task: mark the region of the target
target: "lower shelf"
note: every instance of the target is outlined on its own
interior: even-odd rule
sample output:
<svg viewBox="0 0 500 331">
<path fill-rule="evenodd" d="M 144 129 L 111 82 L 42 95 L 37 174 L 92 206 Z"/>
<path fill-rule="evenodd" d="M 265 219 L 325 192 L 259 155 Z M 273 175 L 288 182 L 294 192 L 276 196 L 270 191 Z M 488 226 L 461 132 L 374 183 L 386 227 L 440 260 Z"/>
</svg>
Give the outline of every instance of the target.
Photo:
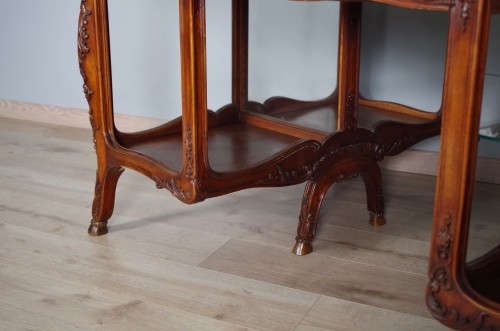
<svg viewBox="0 0 500 331">
<path fill-rule="evenodd" d="M 298 110 L 281 113 L 280 111 L 270 114 L 271 116 L 287 122 L 321 131 L 327 134 L 337 131 L 337 107 L 333 105 L 311 108 L 306 111 L 302 110 Z M 391 111 L 364 106 L 360 106 L 358 112 L 358 127 L 373 129 L 378 122 L 385 121 L 396 121 L 404 123 L 417 124 L 428 122 L 428 119 L 416 118 L 418 117 L 403 114 L 399 114 Z"/>
<path fill-rule="evenodd" d="M 254 110 L 243 112 L 242 120 L 250 124 L 266 128 L 271 127 L 276 131 L 301 138 L 320 140 L 332 133 L 338 131 L 338 117 L 337 104 L 333 102 L 320 104 L 311 103 L 309 106 L 307 102 L 299 103 L 299 107 L 290 107 L 291 101 L 287 102 L 272 104 L 268 107 L 254 107 Z M 404 111 L 396 111 L 389 109 L 378 108 L 371 105 L 367 100 L 366 104 L 360 104 L 357 116 L 357 127 L 373 130 L 380 123 L 386 121 L 394 121 L 399 123 L 414 124 L 418 125 L 428 123 L 438 118 L 437 114 L 414 110 L 405 106 L 397 106 Z M 380 106 L 387 107 L 387 102 Z"/>
<path fill-rule="evenodd" d="M 208 129 L 208 152 L 210 165 L 212 169 L 218 172 L 232 172 L 249 168 L 264 160 L 273 156 L 299 140 L 298 138 L 288 135 L 261 128 L 256 127 L 243 123 L 235 123 L 212 128 Z M 182 166 L 182 136 L 179 134 L 173 134 L 125 144 L 123 147 L 127 148 L 154 158 L 163 163 L 175 169 L 180 170 Z"/>
<path fill-rule="evenodd" d="M 229 116 L 232 120 L 225 124 L 215 124 L 208 129 L 208 156 L 211 169 L 217 172 L 235 172 L 251 168 L 283 151 L 302 139 L 320 142 L 333 133 L 337 132 L 337 104 L 333 102 L 319 104 L 296 101 L 286 100 L 282 103 L 278 102 L 266 109 L 263 105 L 259 111 L 243 111 L 239 116 Z M 178 171 L 182 169 L 183 153 L 183 143 L 180 125 L 182 121 L 180 118 L 164 126 L 154 129 L 148 133 L 131 135 L 123 134 L 122 146 L 153 158 Z M 402 124 L 428 124 L 430 119 L 365 105 L 360 105 L 357 119 L 359 127 L 371 130 L 375 128 L 378 123 L 385 121 L 396 121 Z M 415 136 L 415 142 L 439 133 L 438 129 L 419 137 Z M 396 135 L 391 138 L 391 144 L 398 143 L 401 138 Z M 225 110 L 231 115 L 231 104 Z M 412 128 L 418 133 L 422 129 Z"/>
</svg>

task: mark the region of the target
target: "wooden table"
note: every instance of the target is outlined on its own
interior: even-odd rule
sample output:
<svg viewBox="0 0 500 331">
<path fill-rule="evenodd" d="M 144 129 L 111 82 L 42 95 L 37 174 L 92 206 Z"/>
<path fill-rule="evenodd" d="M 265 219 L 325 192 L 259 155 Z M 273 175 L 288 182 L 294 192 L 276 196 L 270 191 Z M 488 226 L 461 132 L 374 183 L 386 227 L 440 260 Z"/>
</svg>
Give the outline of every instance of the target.
<svg viewBox="0 0 500 331">
<path fill-rule="evenodd" d="M 434 316 L 443 323 L 453 328 L 470 330 L 500 330 L 500 297 L 497 285 L 500 273 L 500 252 L 499 248 L 472 262 L 466 264 L 466 257 L 477 150 L 478 135 L 490 21 L 491 15 L 498 12 L 500 1 L 462 1 L 452 1 L 448 10 L 450 14 L 449 33 L 443 101 L 443 115 L 441 145 L 429 268 L 429 284 L 427 288 L 427 305 Z"/>
<path fill-rule="evenodd" d="M 398 104 L 364 99 L 359 92 L 359 69 L 362 1 L 341 1 L 340 10 L 338 77 L 337 86 L 325 99 L 307 102 L 275 96 L 262 104 L 248 100 L 248 0 L 232 0 L 232 101 L 214 113 L 207 108 L 205 25 L 205 0 L 179 0 L 181 41 L 182 117 L 156 128 L 136 133 L 122 133 L 114 127 L 107 6 L 107 0 L 82 0 L 78 34 L 79 63 L 93 131 L 98 163 L 90 235 L 101 235 L 107 233 L 107 221 L 112 215 L 117 182 L 125 167 L 133 169 L 152 179 L 159 188 L 165 188 L 181 201 L 191 203 L 252 187 L 281 186 L 292 185 L 307 181 L 300 216 L 294 253 L 304 255 L 311 251 L 320 207 L 325 193 L 334 183 L 360 176 L 364 179 L 371 225 L 384 225 L 382 183 L 378 160 L 399 153 L 419 141 L 438 134 L 442 123 L 442 141 L 429 271 L 430 281 L 427 290 L 427 303 L 433 315 L 447 325 L 467 329 L 500 328 L 500 306 L 496 301 L 479 293 L 477 283 L 483 290 L 490 287 L 481 281 L 499 273 L 500 248 L 468 266 L 465 261 L 479 123 L 490 16 L 500 8 L 500 0 L 382 0 L 372 1 L 419 10 L 449 11 L 449 35 L 442 109 L 437 112 L 425 112 Z"/>
</svg>

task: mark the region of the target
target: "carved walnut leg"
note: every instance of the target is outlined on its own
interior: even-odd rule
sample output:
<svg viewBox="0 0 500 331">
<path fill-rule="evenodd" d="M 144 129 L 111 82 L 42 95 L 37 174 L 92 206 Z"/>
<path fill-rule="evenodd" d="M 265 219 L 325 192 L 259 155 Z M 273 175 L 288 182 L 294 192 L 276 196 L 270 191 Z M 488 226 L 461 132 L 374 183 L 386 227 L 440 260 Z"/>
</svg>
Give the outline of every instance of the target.
<svg viewBox="0 0 500 331">
<path fill-rule="evenodd" d="M 297 229 L 296 243 L 292 250 L 294 254 L 302 256 L 311 253 L 313 250 L 312 245 L 312 241 L 315 235 L 320 208 L 325 194 L 331 185 L 324 180 L 309 180 L 306 185 L 306 188 L 304 193 L 298 228 Z"/>
<path fill-rule="evenodd" d="M 447 63 L 445 77 L 445 87 L 443 95 L 443 116 L 441 145 L 430 256 L 429 271 L 429 283 L 427 287 L 427 305 L 432 315 L 442 323 L 452 328 L 462 330 L 500 330 L 500 304 L 483 296 L 473 288 L 467 276 L 466 262 L 469 223 L 471 214 L 480 115 L 492 1 L 479 0 L 477 1 L 458 1 L 450 10 L 450 20 Z"/>
<path fill-rule="evenodd" d="M 382 186 L 382 177 L 379 165 L 374 159 L 372 162 L 367 161 L 364 168 L 361 169 L 360 174 L 362 177 L 366 188 L 367 198 L 367 207 L 369 211 L 370 215 L 369 223 L 374 226 L 380 226 L 386 224 L 386 221 L 384 215 L 384 198 Z"/>
<path fill-rule="evenodd" d="M 383 196 L 381 193 L 381 176 L 376 159 L 369 157 L 360 157 L 339 161 L 334 163 L 324 162 L 313 176 L 307 183 L 303 199 L 296 239 L 296 243 L 292 251 L 294 254 L 303 256 L 313 251 L 312 244 L 316 231 L 318 218 L 322 202 L 326 193 L 332 185 L 362 175 L 367 188 L 368 208 L 373 215 L 369 222 L 374 225 L 381 225 L 385 223 L 383 215 Z"/>
<path fill-rule="evenodd" d="M 93 140 L 98 160 L 98 169 L 96 177 L 95 193 L 92 210 L 92 221 L 87 233 L 93 236 L 107 234 L 107 221 L 113 213 L 116 185 L 119 177 L 123 171 L 122 167 L 117 166 L 109 146 L 115 142 L 115 131 L 113 123 L 113 111 L 111 91 L 110 53 L 108 39 L 109 41 L 108 25 L 101 22 L 107 17 L 107 2 L 103 0 L 81 0 L 78 30 L 78 50 L 79 66 L 83 81 L 83 90 L 89 106 L 89 118 L 93 134 Z M 105 40 L 101 44 L 100 40 Z"/>
<path fill-rule="evenodd" d="M 92 209 L 92 220 L 87 233 L 92 236 L 98 236 L 106 234 L 108 232 L 107 223 L 108 219 L 112 216 L 115 200 L 116 185 L 120 176 L 123 172 L 125 168 L 115 167 L 106 170 L 101 177 L 97 171 L 96 179 L 95 192 Z"/>
</svg>

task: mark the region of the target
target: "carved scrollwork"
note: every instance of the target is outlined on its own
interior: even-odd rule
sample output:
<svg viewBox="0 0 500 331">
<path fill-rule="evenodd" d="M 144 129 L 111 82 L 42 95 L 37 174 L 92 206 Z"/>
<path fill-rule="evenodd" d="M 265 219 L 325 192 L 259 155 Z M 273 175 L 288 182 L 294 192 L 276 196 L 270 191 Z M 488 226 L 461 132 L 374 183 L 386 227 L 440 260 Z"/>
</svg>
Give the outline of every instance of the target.
<svg viewBox="0 0 500 331">
<path fill-rule="evenodd" d="M 299 218 L 299 226 L 297 234 L 296 241 L 300 243 L 311 244 L 312 241 L 315 235 L 316 222 L 316 218 L 312 211 L 311 206 L 313 205 L 314 195 L 314 189 L 307 192 L 309 192 L 302 201 L 301 211 Z"/>
<path fill-rule="evenodd" d="M 308 182 L 302 203 L 298 229 L 296 239 L 297 243 L 310 245 L 315 235 L 319 208 L 320 202 L 317 201 L 320 196 L 321 184 L 313 180 Z M 339 172 L 334 174 L 330 177 L 328 177 L 329 184 L 338 183 L 354 178 L 359 175 L 359 171 L 352 171 L 348 172 Z M 331 168 L 328 165 L 329 171 Z"/>
<path fill-rule="evenodd" d="M 161 179 L 157 177 L 152 177 L 153 181 L 155 181 L 157 189 L 166 189 L 171 192 L 174 197 L 183 202 L 188 203 L 192 203 L 202 201 L 207 195 L 204 181 L 196 178 L 191 180 L 190 183 L 191 186 L 189 190 L 184 189 L 178 184 L 178 180 L 174 178 L 165 179 Z"/>
<path fill-rule="evenodd" d="M 100 210 L 102 203 L 102 185 L 100 180 L 99 179 L 98 173 L 96 170 L 96 179 L 94 197 L 92 212 L 93 220 L 95 220 L 99 219 Z"/>
<path fill-rule="evenodd" d="M 93 91 L 85 82 L 83 85 L 83 90 L 85 97 L 88 103 L 89 101 L 90 103 L 91 96 L 93 95 Z M 84 75 L 85 74 L 82 74 L 82 78 Z"/>
<path fill-rule="evenodd" d="M 404 132 L 399 139 L 395 140 L 394 142 L 385 144 L 381 146 L 385 155 L 394 155 L 400 153 L 416 143 L 416 140 L 414 136 L 408 132 Z"/>
<path fill-rule="evenodd" d="M 94 149 L 97 150 L 96 132 L 100 129 L 100 125 L 96 122 L 93 116 L 93 111 L 92 106 L 90 102 L 92 96 L 94 92 L 89 86 L 87 80 L 87 76 L 84 65 L 87 54 L 91 51 L 88 41 L 90 37 L 88 31 L 89 17 L 93 14 L 92 10 L 88 8 L 87 4 L 87 0 L 82 0 L 80 7 L 80 14 L 78 28 L 78 50 L 79 68 L 83 81 L 83 91 L 86 99 L 89 104 L 89 119 L 93 133 L 93 137 Z"/>
<path fill-rule="evenodd" d="M 89 37 L 88 30 L 89 18 L 92 14 L 92 10 L 87 7 L 87 0 L 82 0 L 81 2 L 78 29 L 78 49 L 79 67 L 84 83 L 84 93 L 88 102 L 93 92 L 86 84 L 87 80 L 87 77 L 83 66 L 85 58 L 90 51 L 90 48 L 88 44 Z"/>
<path fill-rule="evenodd" d="M 355 157 L 364 156 L 372 157 L 377 160 L 382 160 L 384 156 L 383 149 L 379 145 L 372 142 L 363 142 L 346 145 L 336 148 L 329 152 L 324 154 L 318 161 L 314 164 L 312 174 L 313 178 L 316 178 L 321 175 L 325 164 L 329 165 L 333 163 L 338 160 L 343 160 Z M 328 169 L 328 165 L 327 167 L 324 169 Z"/>
<path fill-rule="evenodd" d="M 355 178 L 359 176 L 359 173 L 356 171 L 348 173 L 339 173 L 332 181 L 332 182 L 337 183 L 341 183 L 341 182 L 349 180 Z"/>
<path fill-rule="evenodd" d="M 452 221 L 450 213 L 445 218 L 442 226 L 437 235 L 437 254 L 438 258 L 431 272 L 429 285 L 428 286 L 428 305 L 434 315 L 440 318 L 444 318 L 449 312 L 446 306 L 442 304 L 439 298 L 439 294 L 442 289 L 450 290 L 452 286 L 450 280 L 449 275 L 451 247 L 453 239 L 453 235 L 451 232 L 451 225 Z"/>
<path fill-rule="evenodd" d="M 452 245 L 454 238 L 451 228 L 452 219 L 450 214 L 447 214 L 440 229 L 436 234 L 437 238 L 436 254 L 437 258 L 433 260 L 433 265 L 430 271 L 430 281 L 427 287 L 427 304 L 433 315 L 439 320 L 452 327 L 461 329 L 466 328 L 469 330 L 499 330 L 491 326 L 487 326 L 489 315 L 483 312 L 472 311 L 466 307 L 456 307 L 446 305 L 453 300 L 443 300 L 444 296 L 455 295 L 456 290 L 451 275 L 450 265 L 451 267 Z"/>
<path fill-rule="evenodd" d="M 96 133 L 100 128 L 100 126 L 95 120 L 92 113 L 92 110 L 89 110 L 88 115 L 89 113 L 89 122 L 90 122 L 93 133 L 93 138 L 94 150 L 97 150 L 97 146 Z"/>
<path fill-rule="evenodd" d="M 296 169 L 285 169 L 279 164 L 266 178 L 262 179 L 257 183 L 262 184 L 285 184 L 300 181 L 304 181 L 308 179 L 312 173 L 312 167 L 308 165 L 303 166 L 302 168 Z"/>
<path fill-rule="evenodd" d="M 316 223 L 312 213 L 309 213 L 303 217 L 302 214 L 299 220 L 299 235 L 297 235 L 295 239 L 298 243 L 305 244 L 311 244 L 315 234 L 315 223 Z"/>
<path fill-rule="evenodd" d="M 185 175 L 186 177 L 192 179 L 194 178 L 194 171 L 193 150 L 193 136 L 192 129 L 190 125 L 187 125 L 186 131 L 186 135 L 184 143 L 185 145 L 185 160 L 186 158 Z"/>
<path fill-rule="evenodd" d="M 440 243 L 437 247 L 438 256 L 440 260 L 446 262 L 448 265 L 451 252 L 451 247 L 453 239 L 453 235 L 451 232 L 451 226 L 452 220 L 450 214 L 447 214 L 443 222 L 442 228 L 438 231 L 437 235 Z"/>
<path fill-rule="evenodd" d="M 153 178 L 153 179 L 156 183 L 156 187 L 159 189 L 166 189 L 171 192 L 173 196 L 182 201 L 188 200 L 192 200 L 191 199 L 193 195 L 191 191 L 185 190 L 178 186 L 177 182 L 176 180 L 172 178 L 168 179 L 163 179 Z"/>
<path fill-rule="evenodd" d="M 82 0 L 80 9 L 80 18 L 78 28 L 78 49 L 81 62 L 90 51 L 88 43 L 89 36 L 87 32 L 88 28 L 88 18 L 92 15 L 92 11 L 87 6 L 87 0 Z"/>
</svg>

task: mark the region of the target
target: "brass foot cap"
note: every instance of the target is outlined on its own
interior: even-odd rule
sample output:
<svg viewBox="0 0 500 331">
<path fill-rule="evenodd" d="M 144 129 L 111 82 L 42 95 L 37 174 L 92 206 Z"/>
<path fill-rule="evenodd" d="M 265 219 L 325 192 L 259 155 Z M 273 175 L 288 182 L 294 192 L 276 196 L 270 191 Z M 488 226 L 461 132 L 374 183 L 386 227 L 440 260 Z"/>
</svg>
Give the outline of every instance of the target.
<svg viewBox="0 0 500 331">
<path fill-rule="evenodd" d="M 386 224 L 386 220 L 384 216 L 382 215 L 370 214 L 370 217 L 369 224 L 373 226 L 380 226 Z"/>
<path fill-rule="evenodd" d="M 104 222 L 97 222 L 91 224 L 88 229 L 88 234 L 91 236 L 100 236 L 105 234 L 109 232 L 108 231 L 107 224 Z"/>
<path fill-rule="evenodd" d="M 293 253 L 299 256 L 303 256 L 308 254 L 312 252 L 313 250 L 311 243 L 299 242 L 298 240 L 292 250 Z"/>
</svg>

